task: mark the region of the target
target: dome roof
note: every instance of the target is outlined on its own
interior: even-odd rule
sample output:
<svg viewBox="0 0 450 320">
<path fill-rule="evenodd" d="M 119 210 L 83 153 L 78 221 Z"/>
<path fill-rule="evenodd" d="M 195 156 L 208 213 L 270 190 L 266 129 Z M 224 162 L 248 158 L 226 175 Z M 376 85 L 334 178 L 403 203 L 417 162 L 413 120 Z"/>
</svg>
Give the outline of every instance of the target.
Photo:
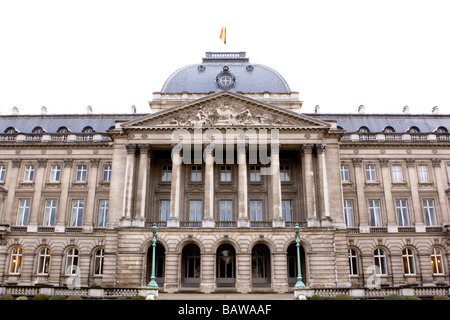
<svg viewBox="0 0 450 320">
<path fill-rule="evenodd" d="M 175 71 L 166 81 L 161 91 L 163 93 L 180 93 L 184 92 L 193 93 L 203 93 L 218 92 L 224 90 L 235 92 L 252 93 L 261 93 L 265 92 L 278 93 L 291 93 L 290 89 L 287 83 L 279 73 L 269 67 L 262 65 L 249 63 L 249 59 L 245 57 L 245 52 L 239 52 L 219 53 L 207 52 L 206 56 L 201 64 L 195 64 L 186 66 Z"/>
</svg>

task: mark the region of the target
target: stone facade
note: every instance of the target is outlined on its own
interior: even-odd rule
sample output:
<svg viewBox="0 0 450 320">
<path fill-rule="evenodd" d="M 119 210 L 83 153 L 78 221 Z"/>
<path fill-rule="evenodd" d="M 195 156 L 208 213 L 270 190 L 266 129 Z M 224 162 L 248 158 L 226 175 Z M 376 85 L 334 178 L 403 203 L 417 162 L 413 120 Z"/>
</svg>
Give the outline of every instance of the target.
<svg viewBox="0 0 450 320">
<path fill-rule="evenodd" d="M 151 105 L 159 112 L 147 114 L 120 114 L 79 116 L 81 123 L 94 127 L 93 131 L 50 130 L 44 126 L 75 126 L 75 120 L 56 115 L 0 117 L 4 130 L 0 137 L 0 284 L 11 286 L 49 285 L 54 287 L 75 286 L 86 288 L 138 288 L 146 285 L 151 277 L 152 224 L 157 223 L 156 278 L 161 290 L 172 292 L 187 290 L 210 292 L 222 290 L 244 292 L 266 291 L 283 292 L 292 291 L 297 275 L 294 225 L 300 224 L 301 264 L 303 280 L 309 288 L 359 288 L 373 285 L 387 287 L 449 285 L 450 249 L 448 244 L 449 236 L 450 137 L 446 130 L 450 125 L 450 116 L 436 114 L 431 121 L 412 115 L 404 115 L 405 121 L 432 122 L 438 131 L 405 132 L 359 131 L 341 125 L 353 115 L 301 114 L 298 93 L 241 93 L 221 91 L 215 93 L 156 93 Z M 23 131 L 10 124 L 44 127 L 44 131 Z M 376 119 L 377 115 L 360 115 L 358 127 Z"/>
</svg>

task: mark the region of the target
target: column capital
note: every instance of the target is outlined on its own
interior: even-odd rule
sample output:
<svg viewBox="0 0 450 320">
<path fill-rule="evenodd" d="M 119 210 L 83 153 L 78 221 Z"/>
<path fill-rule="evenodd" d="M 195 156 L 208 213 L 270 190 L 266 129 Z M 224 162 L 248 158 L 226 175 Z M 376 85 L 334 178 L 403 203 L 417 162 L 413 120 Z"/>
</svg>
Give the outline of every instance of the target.
<svg viewBox="0 0 450 320">
<path fill-rule="evenodd" d="M 21 162 L 22 160 L 17 158 L 13 158 L 15 159 L 12 159 L 12 167 L 15 168 L 20 168 L 21 164 Z"/>
<path fill-rule="evenodd" d="M 380 166 L 383 167 L 388 167 L 389 163 L 389 159 L 385 158 L 381 158 L 380 161 Z"/>
<path fill-rule="evenodd" d="M 68 158 L 64 159 L 64 168 L 69 168 L 73 166 L 73 159 L 66 159 Z"/>
<path fill-rule="evenodd" d="M 274 143 L 270 145 L 270 148 L 271 154 L 277 153 L 278 155 L 280 151 L 280 144 L 278 143 Z"/>
<path fill-rule="evenodd" d="M 325 152 L 326 148 L 326 144 L 317 144 L 316 146 L 315 144 L 315 149 L 318 154 L 321 154 Z"/>
<path fill-rule="evenodd" d="M 410 158 L 406 159 L 406 166 L 409 167 L 413 167 L 415 163 L 415 159 L 413 158 Z"/>
<path fill-rule="evenodd" d="M 96 158 L 91 158 L 90 160 L 89 158 L 91 166 L 94 167 L 98 167 L 99 165 L 100 159 Z"/>
<path fill-rule="evenodd" d="M 362 159 L 360 158 L 354 158 L 352 159 L 354 167 L 361 167 L 362 163 Z"/>
<path fill-rule="evenodd" d="M 246 153 L 248 150 L 248 146 L 245 144 L 237 144 L 237 150 L 238 154 L 246 154 Z"/>
<path fill-rule="evenodd" d="M 127 144 L 126 146 L 125 144 L 126 151 L 127 149 L 127 154 L 135 154 L 137 147 L 137 145 L 133 144 Z"/>
<path fill-rule="evenodd" d="M 140 154 L 149 154 L 149 151 L 150 153 L 152 149 L 150 145 L 148 144 L 140 144 L 138 145 Z"/>
<path fill-rule="evenodd" d="M 39 158 L 41 159 L 38 159 L 37 163 L 37 167 L 40 168 L 46 168 L 47 164 L 47 159 L 43 158 Z"/>
<path fill-rule="evenodd" d="M 439 158 L 433 158 L 432 161 L 432 166 L 435 167 L 441 167 L 441 159 Z"/>
<path fill-rule="evenodd" d="M 301 149 L 304 154 L 312 154 L 313 146 L 313 144 L 303 144 L 301 148 L 303 149 Z"/>
</svg>

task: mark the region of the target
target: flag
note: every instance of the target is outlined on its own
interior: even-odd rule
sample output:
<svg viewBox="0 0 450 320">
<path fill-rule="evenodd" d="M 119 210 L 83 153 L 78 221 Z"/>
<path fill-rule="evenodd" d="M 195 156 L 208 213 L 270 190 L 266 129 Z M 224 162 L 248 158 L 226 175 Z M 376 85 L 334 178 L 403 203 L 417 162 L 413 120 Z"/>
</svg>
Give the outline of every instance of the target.
<svg viewBox="0 0 450 320">
<path fill-rule="evenodd" d="M 220 39 L 222 40 L 225 45 L 226 43 L 226 27 L 224 27 L 226 26 L 222 27 L 220 35 Z"/>
</svg>

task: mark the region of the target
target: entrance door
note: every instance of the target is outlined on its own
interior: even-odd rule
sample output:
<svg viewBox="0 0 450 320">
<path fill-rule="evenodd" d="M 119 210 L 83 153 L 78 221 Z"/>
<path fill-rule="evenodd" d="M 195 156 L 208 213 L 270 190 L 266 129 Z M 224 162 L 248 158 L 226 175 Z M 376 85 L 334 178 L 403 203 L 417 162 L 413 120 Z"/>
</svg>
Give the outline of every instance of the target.
<svg viewBox="0 0 450 320">
<path fill-rule="evenodd" d="M 198 287 L 200 283 L 200 250 L 197 245 L 193 244 L 189 244 L 183 249 L 182 256 L 182 286 L 189 287 Z"/>
<path fill-rule="evenodd" d="M 288 283 L 290 287 L 294 287 L 297 281 L 298 272 L 297 259 L 297 248 L 295 243 L 288 246 L 287 256 L 288 262 L 287 260 L 288 270 Z M 300 260 L 301 268 L 302 282 L 306 285 L 306 267 L 305 260 L 306 262 L 305 252 L 302 246 L 300 246 Z"/>
<path fill-rule="evenodd" d="M 216 281 L 218 287 L 235 287 L 235 250 L 231 245 L 225 244 L 219 247 L 217 251 L 216 266 Z"/>
<path fill-rule="evenodd" d="M 262 244 L 258 244 L 253 247 L 252 252 L 252 285 L 255 287 L 266 287 L 270 286 L 270 251 L 267 246 Z"/>
</svg>

